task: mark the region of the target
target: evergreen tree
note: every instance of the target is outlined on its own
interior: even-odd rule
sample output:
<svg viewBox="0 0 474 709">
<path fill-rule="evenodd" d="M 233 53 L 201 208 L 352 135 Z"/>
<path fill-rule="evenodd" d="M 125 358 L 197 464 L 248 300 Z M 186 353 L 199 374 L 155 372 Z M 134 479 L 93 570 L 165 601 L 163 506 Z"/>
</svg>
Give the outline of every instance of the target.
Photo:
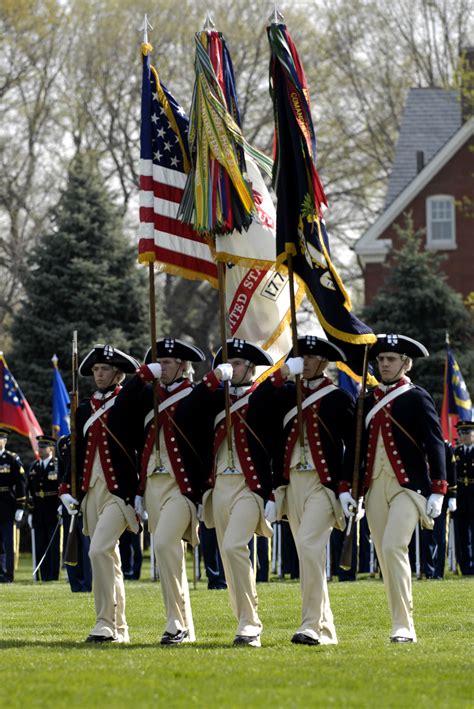
<svg viewBox="0 0 474 709">
<path fill-rule="evenodd" d="M 67 184 L 53 213 L 51 231 L 43 235 L 33 253 L 30 271 L 26 280 L 24 301 L 12 324 L 13 351 L 9 359 L 14 373 L 46 433 L 51 431 L 51 416 L 52 356 L 56 353 L 66 386 L 70 386 L 71 343 L 73 329 L 78 331 L 80 360 L 96 343 L 109 343 L 141 359 L 149 341 L 149 324 L 146 289 L 146 271 L 137 265 L 136 250 L 125 237 L 119 212 L 105 188 L 94 158 L 89 154 L 78 154 L 70 165 Z M 80 379 L 80 395 L 89 395 L 90 383 Z"/>
<path fill-rule="evenodd" d="M 363 318 L 377 333 L 400 333 L 421 341 L 429 349 L 430 357 L 414 361 L 413 380 L 428 390 L 440 408 L 443 391 L 445 352 L 445 335 L 449 331 L 451 347 L 459 363 L 469 391 L 474 396 L 474 357 L 472 353 L 472 345 L 474 338 L 474 318 L 463 303 L 461 296 L 448 285 L 440 266 L 443 257 L 433 252 L 423 250 L 423 228 L 415 232 L 411 213 L 405 216 L 405 228 L 396 227 L 401 243 L 400 249 L 394 250 L 388 266 L 384 284 L 378 292 L 372 304 L 364 309 Z"/>
</svg>

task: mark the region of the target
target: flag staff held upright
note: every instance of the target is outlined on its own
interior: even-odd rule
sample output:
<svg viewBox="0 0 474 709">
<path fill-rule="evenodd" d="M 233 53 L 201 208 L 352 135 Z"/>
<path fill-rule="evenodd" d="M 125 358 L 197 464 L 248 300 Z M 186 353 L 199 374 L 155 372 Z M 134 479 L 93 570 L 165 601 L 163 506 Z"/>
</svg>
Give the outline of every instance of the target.
<svg viewBox="0 0 474 709">
<path fill-rule="evenodd" d="M 72 389 L 70 397 L 71 404 L 70 427 L 70 473 L 71 494 L 73 498 L 77 498 L 77 467 L 76 444 L 77 440 L 76 421 L 76 417 L 78 405 L 78 341 L 77 330 L 73 331 L 72 346 Z M 64 557 L 64 564 L 72 566 L 76 566 L 78 562 L 78 543 L 77 514 L 72 514 L 70 518 L 70 527 Z"/>
<path fill-rule="evenodd" d="M 151 351 L 151 362 L 157 362 L 157 351 L 156 342 L 157 338 L 156 315 L 156 304 L 155 281 L 154 262 L 150 261 L 148 265 L 149 285 L 149 301 L 150 323 Z M 159 402 L 158 395 L 158 383 L 155 379 L 152 386 L 153 388 L 153 417 L 155 432 L 155 470 L 163 470 L 161 459 L 160 446 L 158 431 Z M 143 32 L 142 57 L 146 56 L 152 48 L 148 41 L 148 29 L 154 30 L 148 19 L 145 13 L 143 23 L 139 30 Z M 142 95 L 142 101 L 147 100 Z M 143 114 L 143 105 L 142 107 L 142 116 Z"/>
<path fill-rule="evenodd" d="M 296 309 L 294 283 L 294 275 L 292 255 L 292 251 L 287 251 L 286 258 L 286 263 L 288 271 L 290 299 L 291 325 L 293 348 L 293 357 L 299 357 L 298 337 L 296 315 Z M 306 458 L 304 425 L 302 402 L 301 377 L 300 373 L 295 375 L 297 415 L 298 434 L 300 447 L 300 461 L 297 467 L 300 470 L 308 469 L 308 463 Z M 275 2 L 274 5 L 274 11 L 269 20 L 269 24 L 279 24 L 284 20 L 284 16 L 279 11 Z"/>
</svg>

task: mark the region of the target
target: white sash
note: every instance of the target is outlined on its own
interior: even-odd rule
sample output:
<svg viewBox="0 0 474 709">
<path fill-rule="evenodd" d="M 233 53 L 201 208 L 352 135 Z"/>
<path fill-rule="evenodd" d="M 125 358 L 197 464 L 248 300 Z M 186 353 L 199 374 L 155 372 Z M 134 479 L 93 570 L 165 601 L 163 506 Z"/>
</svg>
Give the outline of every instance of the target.
<svg viewBox="0 0 474 709">
<path fill-rule="evenodd" d="M 83 435 L 85 436 L 89 427 L 98 419 L 110 408 L 115 404 L 116 396 L 113 396 L 107 400 L 106 404 L 99 409 L 93 414 L 88 418 L 84 425 L 83 430 Z"/>
<path fill-rule="evenodd" d="M 393 390 L 387 394 L 375 405 L 372 408 L 368 413 L 365 420 L 365 427 L 368 428 L 371 420 L 383 407 L 392 401 L 399 396 L 403 394 L 407 391 L 412 387 L 412 383 L 406 383 L 400 387 Z"/>
<path fill-rule="evenodd" d="M 235 402 L 230 408 L 230 415 L 236 411 L 244 406 L 248 403 L 250 397 L 250 393 Z M 224 419 L 226 415 L 225 409 L 220 411 L 215 418 L 214 423 L 214 428 L 216 428 L 219 423 Z"/>
<path fill-rule="evenodd" d="M 163 411 L 170 406 L 187 396 L 193 391 L 193 387 L 187 387 L 181 390 L 169 397 L 159 405 L 158 409 L 159 413 Z M 146 428 L 147 424 L 153 419 L 154 415 L 154 409 L 152 409 L 145 418 L 144 423 L 144 428 Z"/>
<path fill-rule="evenodd" d="M 334 384 L 329 384 L 311 394 L 310 396 L 305 399 L 302 405 L 302 409 L 306 408 L 326 395 L 332 391 L 338 389 Z M 289 421 L 297 415 L 297 408 L 296 406 L 289 410 L 284 418 L 283 423 L 283 429 Z"/>
</svg>

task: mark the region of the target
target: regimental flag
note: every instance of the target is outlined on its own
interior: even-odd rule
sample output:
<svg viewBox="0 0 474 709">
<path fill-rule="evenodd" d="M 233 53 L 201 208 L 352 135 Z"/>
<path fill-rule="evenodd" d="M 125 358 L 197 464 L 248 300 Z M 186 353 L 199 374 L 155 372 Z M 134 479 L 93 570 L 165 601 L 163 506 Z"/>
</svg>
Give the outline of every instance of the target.
<svg viewBox="0 0 474 709">
<path fill-rule="evenodd" d="M 36 437 L 43 434 L 42 429 L 15 379 L 9 370 L 4 355 L 0 351 L 0 427 L 9 429 L 29 438 L 33 450 L 37 453 L 37 446 Z"/>
<path fill-rule="evenodd" d="M 343 390 L 350 394 L 355 400 L 359 398 L 361 385 L 360 383 L 344 370 L 338 369 L 338 386 Z"/>
<path fill-rule="evenodd" d="M 55 354 L 52 359 L 53 367 L 52 407 L 52 423 L 53 435 L 58 438 L 62 436 L 70 434 L 70 397 L 58 368 L 58 359 Z"/>
<path fill-rule="evenodd" d="M 446 355 L 445 368 L 444 387 L 441 414 L 441 425 L 444 438 L 453 444 L 456 431 L 455 426 L 459 420 L 466 421 L 472 421 L 473 417 L 472 402 L 461 372 L 458 364 L 448 345 Z"/>
<path fill-rule="evenodd" d="M 271 159 L 261 153 L 246 142 L 242 133 L 232 63 L 223 35 L 216 31 L 203 31 L 195 34 L 196 51 L 195 58 L 195 78 L 189 133 L 190 154 L 192 163 L 179 213 L 183 220 L 208 235 L 219 235 L 248 229 L 257 212 L 252 193 L 252 186 L 246 175 L 246 154 L 251 155 L 263 169 L 271 170 Z"/>
<path fill-rule="evenodd" d="M 182 198 L 187 174 L 190 168 L 187 137 L 189 121 L 183 109 L 160 81 L 158 73 L 150 61 L 151 44 L 142 44 L 143 68 L 141 119 L 139 252 L 138 259 L 140 263 L 156 263 L 160 270 L 191 279 L 206 280 L 217 288 L 217 271 L 211 250 L 206 240 L 191 227 L 177 218 L 178 208 Z"/>
<path fill-rule="evenodd" d="M 291 253 L 295 273 L 304 281 L 308 296 L 328 339 L 341 347 L 347 356 L 350 367 L 359 374 L 362 370 L 364 345 L 373 343 L 377 340 L 370 328 L 353 315 L 350 298 L 332 261 L 325 222 L 322 217 L 322 208 L 327 202 L 322 184 L 316 170 L 316 137 L 311 115 L 308 89 L 304 72 L 299 56 L 285 25 L 273 23 L 267 30 L 271 51 L 270 74 L 270 91 L 274 106 L 275 130 L 273 185 L 277 195 L 277 263 L 286 263 Z"/>
</svg>

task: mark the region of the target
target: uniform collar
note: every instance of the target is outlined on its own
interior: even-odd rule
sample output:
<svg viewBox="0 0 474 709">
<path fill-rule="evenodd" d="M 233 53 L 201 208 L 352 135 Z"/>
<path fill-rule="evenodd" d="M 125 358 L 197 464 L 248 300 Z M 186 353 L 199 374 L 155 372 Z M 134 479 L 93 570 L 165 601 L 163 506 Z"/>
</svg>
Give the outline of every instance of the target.
<svg viewBox="0 0 474 709">
<path fill-rule="evenodd" d="M 404 375 L 398 380 L 394 382 L 390 382 L 385 384 L 381 381 L 378 385 L 378 387 L 384 394 L 388 393 L 397 387 L 412 382 L 408 376 Z"/>
<path fill-rule="evenodd" d="M 255 383 L 251 383 L 246 385 L 236 386 L 238 387 L 230 385 L 229 389 L 230 395 L 239 398 L 248 394 L 252 389 L 255 385 Z"/>
<path fill-rule="evenodd" d="M 117 386 L 113 386 L 108 388 L 104 390 L 98 390 L 93 394 L 93 398 L 99 401 L 105 401 L 119 392 L 122 386 Z"/>
<path fill-rule="evenodd" d="M 52 459 L 52 455 L 51 455 L 44 459 L 41 459 L 40 461 L 41 465 L 45 468 L 47 467 Z"/>
<path fill-rule="evenodd" d="M 308 389 L 313 390 L 317 389 L 323 382 L 325 379 L 325 377 L 317 377 L 319 378 L 308 380 L 304 379 L 302 380 L 303 384 L 304 387 Z"/>
</svg>

